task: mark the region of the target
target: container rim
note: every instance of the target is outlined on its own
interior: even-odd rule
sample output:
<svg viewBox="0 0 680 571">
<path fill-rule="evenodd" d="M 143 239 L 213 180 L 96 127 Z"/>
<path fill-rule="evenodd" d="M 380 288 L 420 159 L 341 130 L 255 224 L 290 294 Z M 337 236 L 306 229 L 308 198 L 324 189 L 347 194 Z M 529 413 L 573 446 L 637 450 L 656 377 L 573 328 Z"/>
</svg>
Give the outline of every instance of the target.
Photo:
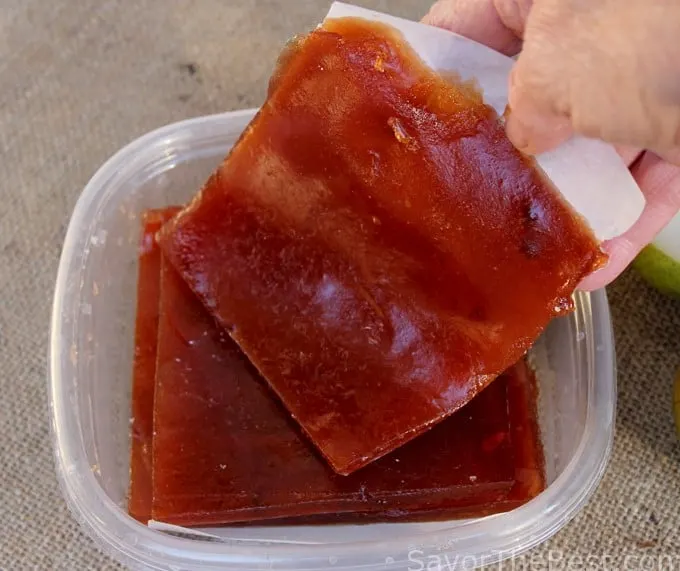
<svg viewBox="0 0 680 571">
<path fill-rule="evenodd" d="M 488 565 L 520 554 L 546 540 L 567 523 L 587 501 L 602 478 L 612 447 L 616 398 L 614 341 L 605 290 L 576 293 L 576 317 L 586 334 L 585 342 L 581 345 L 588 368 L 588 400 L 583 435 L 567 467 L 542 494 L 514 511 L 456 524 L 456 538 L 449 537 L 447 530 L 423 531 L 410 535 L 407 546 L 404 537 L 383 540 L 325 544 L 287 544 L 267 542 L 205 541 L 171 536 L 151 529 L 135 521 L 108 496 L 96 478 L 88 461 L 79 418 L 76 368 L 78 335 L 76 315 L 87 256 L 80 247 L 83 243 L 82 230 L 107 200 L 119 180 L 140 166 L 149 163 L 169 143 L 187 145 L 200 140 L 217 142 L 231 124 L 238 120 L 245 126 L 258 110 L 249 109 L 195 118 L 171 124 L 148 133 L 128 144 L 109 159 L 88 182 L 77 202 L 69 224 L 59 264 L 50 324 L 48 395 L 57 476 L 68 506 L 78 521 L 99 546 L 115 558 L 135 568 L 172 569 L 260 569 L 264 563 L 276 569 L 323 569 L 332 564 L 334 569 L 361 569 L 405 568 L 411 560 L 406 558 L 409 549 L 453 558 L 461 564 L 461 552 L 466 560 Z M 365 562 L 369 551 L 371 563 Z"/>
</svg>

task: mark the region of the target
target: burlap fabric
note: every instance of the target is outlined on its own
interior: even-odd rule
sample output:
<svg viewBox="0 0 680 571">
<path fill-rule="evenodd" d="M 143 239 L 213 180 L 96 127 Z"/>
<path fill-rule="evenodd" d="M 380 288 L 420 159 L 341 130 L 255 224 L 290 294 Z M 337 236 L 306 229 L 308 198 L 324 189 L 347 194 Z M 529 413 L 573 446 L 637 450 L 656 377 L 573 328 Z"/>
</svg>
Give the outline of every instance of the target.
<svg viewBox="0 0 680 571">
<path fill-rule="evenodd" d="M 184 118 L 252 106 L 262 101 L 268 75 L 281 45 L 289 36 L 316 23 L 328 7 L 328 0 L 171 0 L 52 0 L 0 0 L 0 569 L 119 569 L 118 565 L 99 552 L 73 521 L 60 495 L 54 474 L 46 401 L 46 350 L 49 312 L 59 253 L 70 214 L 82 187 L 101 163 L 121 146 L 150 129 Z M 515 568 L 548 569 L 548 556 L 557 561 L 552 569 L 578 569 L 580 555 L 591 569 L 680 569 L 680 448 L 674 436 L 671 412 L 671 380 L 680 363 L 680 304 L 657 294 L 630 272 L 610 288 L 618 347 L 619 373 L 619 418 L 614 456 L 606 476 L 594 499 L 574 522 L 530 556 L 515 563 Z M 416 19 L 427 9 L 428 0 L 374 0 L 361 3 Z"/>
</svg>

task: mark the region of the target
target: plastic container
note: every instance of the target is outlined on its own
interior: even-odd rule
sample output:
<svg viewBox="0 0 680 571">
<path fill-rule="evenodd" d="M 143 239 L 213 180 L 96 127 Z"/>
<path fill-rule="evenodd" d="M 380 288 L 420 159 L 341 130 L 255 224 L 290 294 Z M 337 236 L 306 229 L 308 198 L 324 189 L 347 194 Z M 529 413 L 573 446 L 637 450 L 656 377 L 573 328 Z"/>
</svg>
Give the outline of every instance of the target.
<svg viewBox="0 0 680 571">
<path fill-rule="evenodd" d="M 222 528 L 189 535 L 166 533 L 139 524 L 125 513 L 129 460 L 129 408 L 135 310 L 137 247 L 140 228 L 139 212 L 147 208 L 182 203 L 191 197 L 227 152 L 255 112 L 251 110 L 190 120 L 165 127 L 134 141 L 109 160 L 89 182 L 77 204 L 66 237 L 58 272 L 51 326 L 50 355 L 50 400 L 56 465 L 64 496 L 76 518 L 102 549 L 132 568 L 173 570 L 328 569 L 438 569 L 470 568 L 519 554 L 549 538 L 581 509 L 601 478 L 612 444 L 615 403 L 615 358 L 606 293 L 576 294 L 577 309 L 572 315 L 553 322 L 532 352 L 539 373 L 540 393 L 539 413 L 547 462 L 548 489 L 530 503 L 509 513 L 474 520 L 413 524 L 387 524 L 319 526 Z"/>
</svg>

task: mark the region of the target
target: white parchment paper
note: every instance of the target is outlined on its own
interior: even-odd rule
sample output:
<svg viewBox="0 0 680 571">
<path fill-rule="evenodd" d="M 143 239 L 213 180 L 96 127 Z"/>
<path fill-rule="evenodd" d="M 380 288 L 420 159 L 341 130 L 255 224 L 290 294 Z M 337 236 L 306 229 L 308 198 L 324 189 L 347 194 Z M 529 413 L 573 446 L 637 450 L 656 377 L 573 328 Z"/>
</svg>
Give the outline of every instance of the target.
<svg viewBox="0 0 680 571">
<path fill-rule="evenodd" d="M 604 240 L 620 235 L 632 226 L 642 212 L 645 203 L 643 195 L 627 168 L 613 147 L 599 141 L 575 137 L 555 150 L 537 157 L 539 164 L 565 198 L 586 220 L 597 237 Z M 340 2 L 334 2 L 326 18 L 359 17 L 388 24 L 398 29 L 427 65 L 436 70 L 457 72 L 463 79 L 476 79 L 483 91 L 485 101 L 502 114 L 507 104 L 508 94 L 508 78 L 513 63 L 512 59 L 476 42 L 442 29 L 380 13 Z"/>
</svg>

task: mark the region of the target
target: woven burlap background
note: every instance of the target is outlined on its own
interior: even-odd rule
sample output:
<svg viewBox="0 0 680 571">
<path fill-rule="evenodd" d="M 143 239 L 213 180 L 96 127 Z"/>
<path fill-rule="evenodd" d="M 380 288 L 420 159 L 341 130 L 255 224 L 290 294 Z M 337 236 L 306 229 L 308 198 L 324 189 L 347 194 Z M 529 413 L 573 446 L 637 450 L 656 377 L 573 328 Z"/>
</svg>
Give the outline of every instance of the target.
<svg viewBox="0 0 680 571">
<path fill-rule="evenodd" d="M 79 530 L 63 502 L 54 476 L 46 399 L 48 317 L 60 249 L 71 211 L 83 186 L 101 163 L 121 146 L 150 129 L 184 118 L 256 105 L 262 101 L 268 74 L 281 46 L 289 36 L 316 23 L 328 7 L 328 0 L 0 0 L 0 569 L 120 569 L 118 565 L 100 552 Z M 590 569 L 605 568 L 595 563 L 609 555 L 608 569 L 680 569 L 680 447 L 675 439 L 671 411 L 671 381 L 680 363 L 680 303 L 660 296 L 629 271 L 610 288 L 619 360 L 619 418 L 614 455 L 602 485 L 586 509 L 553 539 L 516 568 L 545 569 L 549 550 L 560 551 L 564 557 L 589 556 Z M 360 3 L 412 18 L 419 18 L 427 9 L 428 0 L 374 0 Z"/>
</svg>

